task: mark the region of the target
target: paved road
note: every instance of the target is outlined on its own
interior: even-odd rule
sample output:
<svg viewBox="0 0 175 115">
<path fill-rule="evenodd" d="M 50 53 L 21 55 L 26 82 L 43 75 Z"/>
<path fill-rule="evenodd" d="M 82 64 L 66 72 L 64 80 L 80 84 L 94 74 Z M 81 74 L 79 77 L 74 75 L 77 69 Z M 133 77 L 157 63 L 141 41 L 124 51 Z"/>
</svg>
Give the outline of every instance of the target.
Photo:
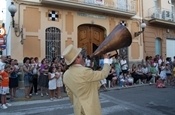
<svg viewBox="0 0 175 115">
<path fill-rule="evenodd" d="M 175 111 L 175 88 L 170 87 L 162 89 L 155 88 L 154 86 L 144 86 L 142 87 L 138 87 L 119 90 L 111 90 L 106 92 L 102 92 L 100 93 L 100 97 L 102 108 L 102 115 L 174 115 Z M 57 100 L 51 102 L 49 99 L 43 100 L 25 101 L 13 102 L 13 106 L 8 108 L 9 109 L 5 110 L 0 109 L 0 115 L 52 115 L 73 115 L 73 111 L 72 106 L 69 102 L 69 100 L 66 96 L 65 98 Z"/>
</svg>

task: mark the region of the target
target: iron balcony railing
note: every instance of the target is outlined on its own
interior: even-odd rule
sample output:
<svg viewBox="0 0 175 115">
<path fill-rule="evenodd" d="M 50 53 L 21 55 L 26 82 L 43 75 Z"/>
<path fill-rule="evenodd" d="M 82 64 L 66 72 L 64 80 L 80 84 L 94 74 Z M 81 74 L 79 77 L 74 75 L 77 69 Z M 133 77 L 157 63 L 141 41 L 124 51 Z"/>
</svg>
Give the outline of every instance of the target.
<svg viewBox="0 0 175 115">
<path fill-rule="evenodd" d="M 160 8 L 153 7 L 149 9 L 148 12 L 148 17 L 152 19 L 158 19 L 166 21 L 175 22 L 175 12 L 167 9 L 161 8 Z"/>
<path fill-rule="evenodd" d="M 118 1 L 117 3 L 117 0 L 113 0 L 113 2 L 104 2 L 104 0 L 98 1 L 100 0 L 39 0 L 42 2 L 40 3 L 55 4 L 60 5 L 68 7 L 72 7 L 81 9 L 101 11 L 102 12 L 116 13 L 123 14 L 121 13 L 128 15 L 132 15 L 132 16 L 136 14 L 136 1 L 134 0 L 123 0 L 126 2 L 120 2 Z"/>
<path fill-rule="evenodd" d="M 128 0 L 128 2 L 124 3 L 126 2 L 118 2 L 120 3 L 116 2 L 116 4 L 114 1 L 109 3 L 107 2 L 98 2 L 98 0 L 77 0 L 77 2 L 80 2 L 87 5 L 91 5 L 95 6 L 104 7 L 110 8 L 116 10 L 122 11 L 131 12 L 135 13 L 136 12 L 135 5 L 135 1 L 133 0 Z"/>
</svg>

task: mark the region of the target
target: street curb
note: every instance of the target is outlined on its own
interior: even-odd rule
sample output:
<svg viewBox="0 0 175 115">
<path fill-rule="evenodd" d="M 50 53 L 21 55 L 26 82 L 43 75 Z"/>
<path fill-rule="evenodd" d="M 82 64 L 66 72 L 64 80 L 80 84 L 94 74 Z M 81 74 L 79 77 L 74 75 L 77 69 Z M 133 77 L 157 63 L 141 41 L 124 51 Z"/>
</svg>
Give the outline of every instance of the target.
<svg viewBox="0 0 175 115">
<path fill-rule="evenodd" d="M 39 95 L 35 96 L 30 97 L 32 98 L 27 99 L 24 97 L 20 97 L 16 98 L 12 101 L 10 102 L 14 102 L 27 101 L 31 101 L 40 100 L 44 100 L 49 99 L 49 96 L 46 96 L 42 97 Z M 118 86 L 113 88 L 109 88 L 106 90 L 100 89 L 100 92 L 103 92 L 115 90 L 120 90 L 132 88 L 138 87 L 149 86 L 150 84 L 137 84 L 138 85 L 133 85 L 125 87 L 120 87 Z M 62 92 L 62 98 L 67 97 L 67 94 L 64 92 Z M 155 84 L 151 84 L 152 85 L 153 85 Z"/>
<path fill-rule="evenodd" d="M 153 84 L 136 84 L 138 85 L 133 85 L 125 87 L 120 87 L 108 88 L 107 91 L 116 90 L 120 90 L 132 88 L 139 87 L 148 86 L 155 85 Z M 106 90 L 101 90 L 102 92 Z"/>
</svg>

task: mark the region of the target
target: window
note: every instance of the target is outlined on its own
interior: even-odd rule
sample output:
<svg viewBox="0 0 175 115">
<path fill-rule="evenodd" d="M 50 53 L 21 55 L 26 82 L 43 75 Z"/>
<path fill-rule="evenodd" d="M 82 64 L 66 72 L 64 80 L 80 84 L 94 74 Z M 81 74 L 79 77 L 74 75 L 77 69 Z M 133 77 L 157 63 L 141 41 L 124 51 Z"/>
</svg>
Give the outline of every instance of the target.
<svg viewBox="0 0 175 115">
<path fill-rule="evenodd" d="M 172 60 L 175 55 L 175 38 L 167 38 L 166 41 L 166 57 L 171 57 Z"/>
<path fill-rule="evenodd" d="M 161 45 L 161 39 L 160 38 L 156 38 L 155 41 L 155 55 L 161 55 L 162 54 L 161 51 L 162 53 L 161 48 L 162 50 Z"/>
<path fill-rule="evenodd" d="M 95 0 L 95 4 L 97 4 L 104 5 L 104 0 Z"/>
<path fill-rule="evenodd" d="M 118 9 L 126 11 L 127 9 L 127 0 L 117 0 L 117 4 L 116 5 Z"/>
<path fill-rule="evenodd" d="M 94 4 L 104 5 L 104 0 L 85 0 L 85 3 Z"/>
<path fill-rule="evenodd" d="M 60 36 L 61 37 L 60 33 L 61 33 L 60 29 L 59 29 L 55 27 L 50 27 L 45 30 L 46 39 L 45 43 L 46 57 L 47 59 L 52 60 L 52 58 L 57 57 L 61 55 L 61 40 Z"/>
<path fill-rule="evenodd" d="M 94 2 L 94 0 L 85 0 L 85 3 L 88 3 L 93 4 Z"/>
</svg>

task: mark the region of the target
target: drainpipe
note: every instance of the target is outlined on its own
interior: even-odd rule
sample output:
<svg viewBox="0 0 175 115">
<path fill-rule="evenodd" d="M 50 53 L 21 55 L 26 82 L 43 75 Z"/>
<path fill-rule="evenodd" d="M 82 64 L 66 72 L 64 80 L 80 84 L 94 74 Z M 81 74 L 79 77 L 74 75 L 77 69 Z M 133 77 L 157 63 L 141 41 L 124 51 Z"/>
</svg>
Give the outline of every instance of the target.
<svg viewBox="0 0 175 115">
<path fill-rule="evenodd" d="M 145 46 L 145 42 L 144 33 L 143 31 L 142 36 L 143 42 L 142 40 L 143 44 L 143 53 L 144 51 L 143 57 L 147 56 L 146 55 L 146 51 L 145 48 L 146 50 Z M 141 22 L 143 19 L 144 14 L 143 16 L 144 13 L 143 2 L 143 1 L 144 0 L 141 0 Z"/>
</svg>

